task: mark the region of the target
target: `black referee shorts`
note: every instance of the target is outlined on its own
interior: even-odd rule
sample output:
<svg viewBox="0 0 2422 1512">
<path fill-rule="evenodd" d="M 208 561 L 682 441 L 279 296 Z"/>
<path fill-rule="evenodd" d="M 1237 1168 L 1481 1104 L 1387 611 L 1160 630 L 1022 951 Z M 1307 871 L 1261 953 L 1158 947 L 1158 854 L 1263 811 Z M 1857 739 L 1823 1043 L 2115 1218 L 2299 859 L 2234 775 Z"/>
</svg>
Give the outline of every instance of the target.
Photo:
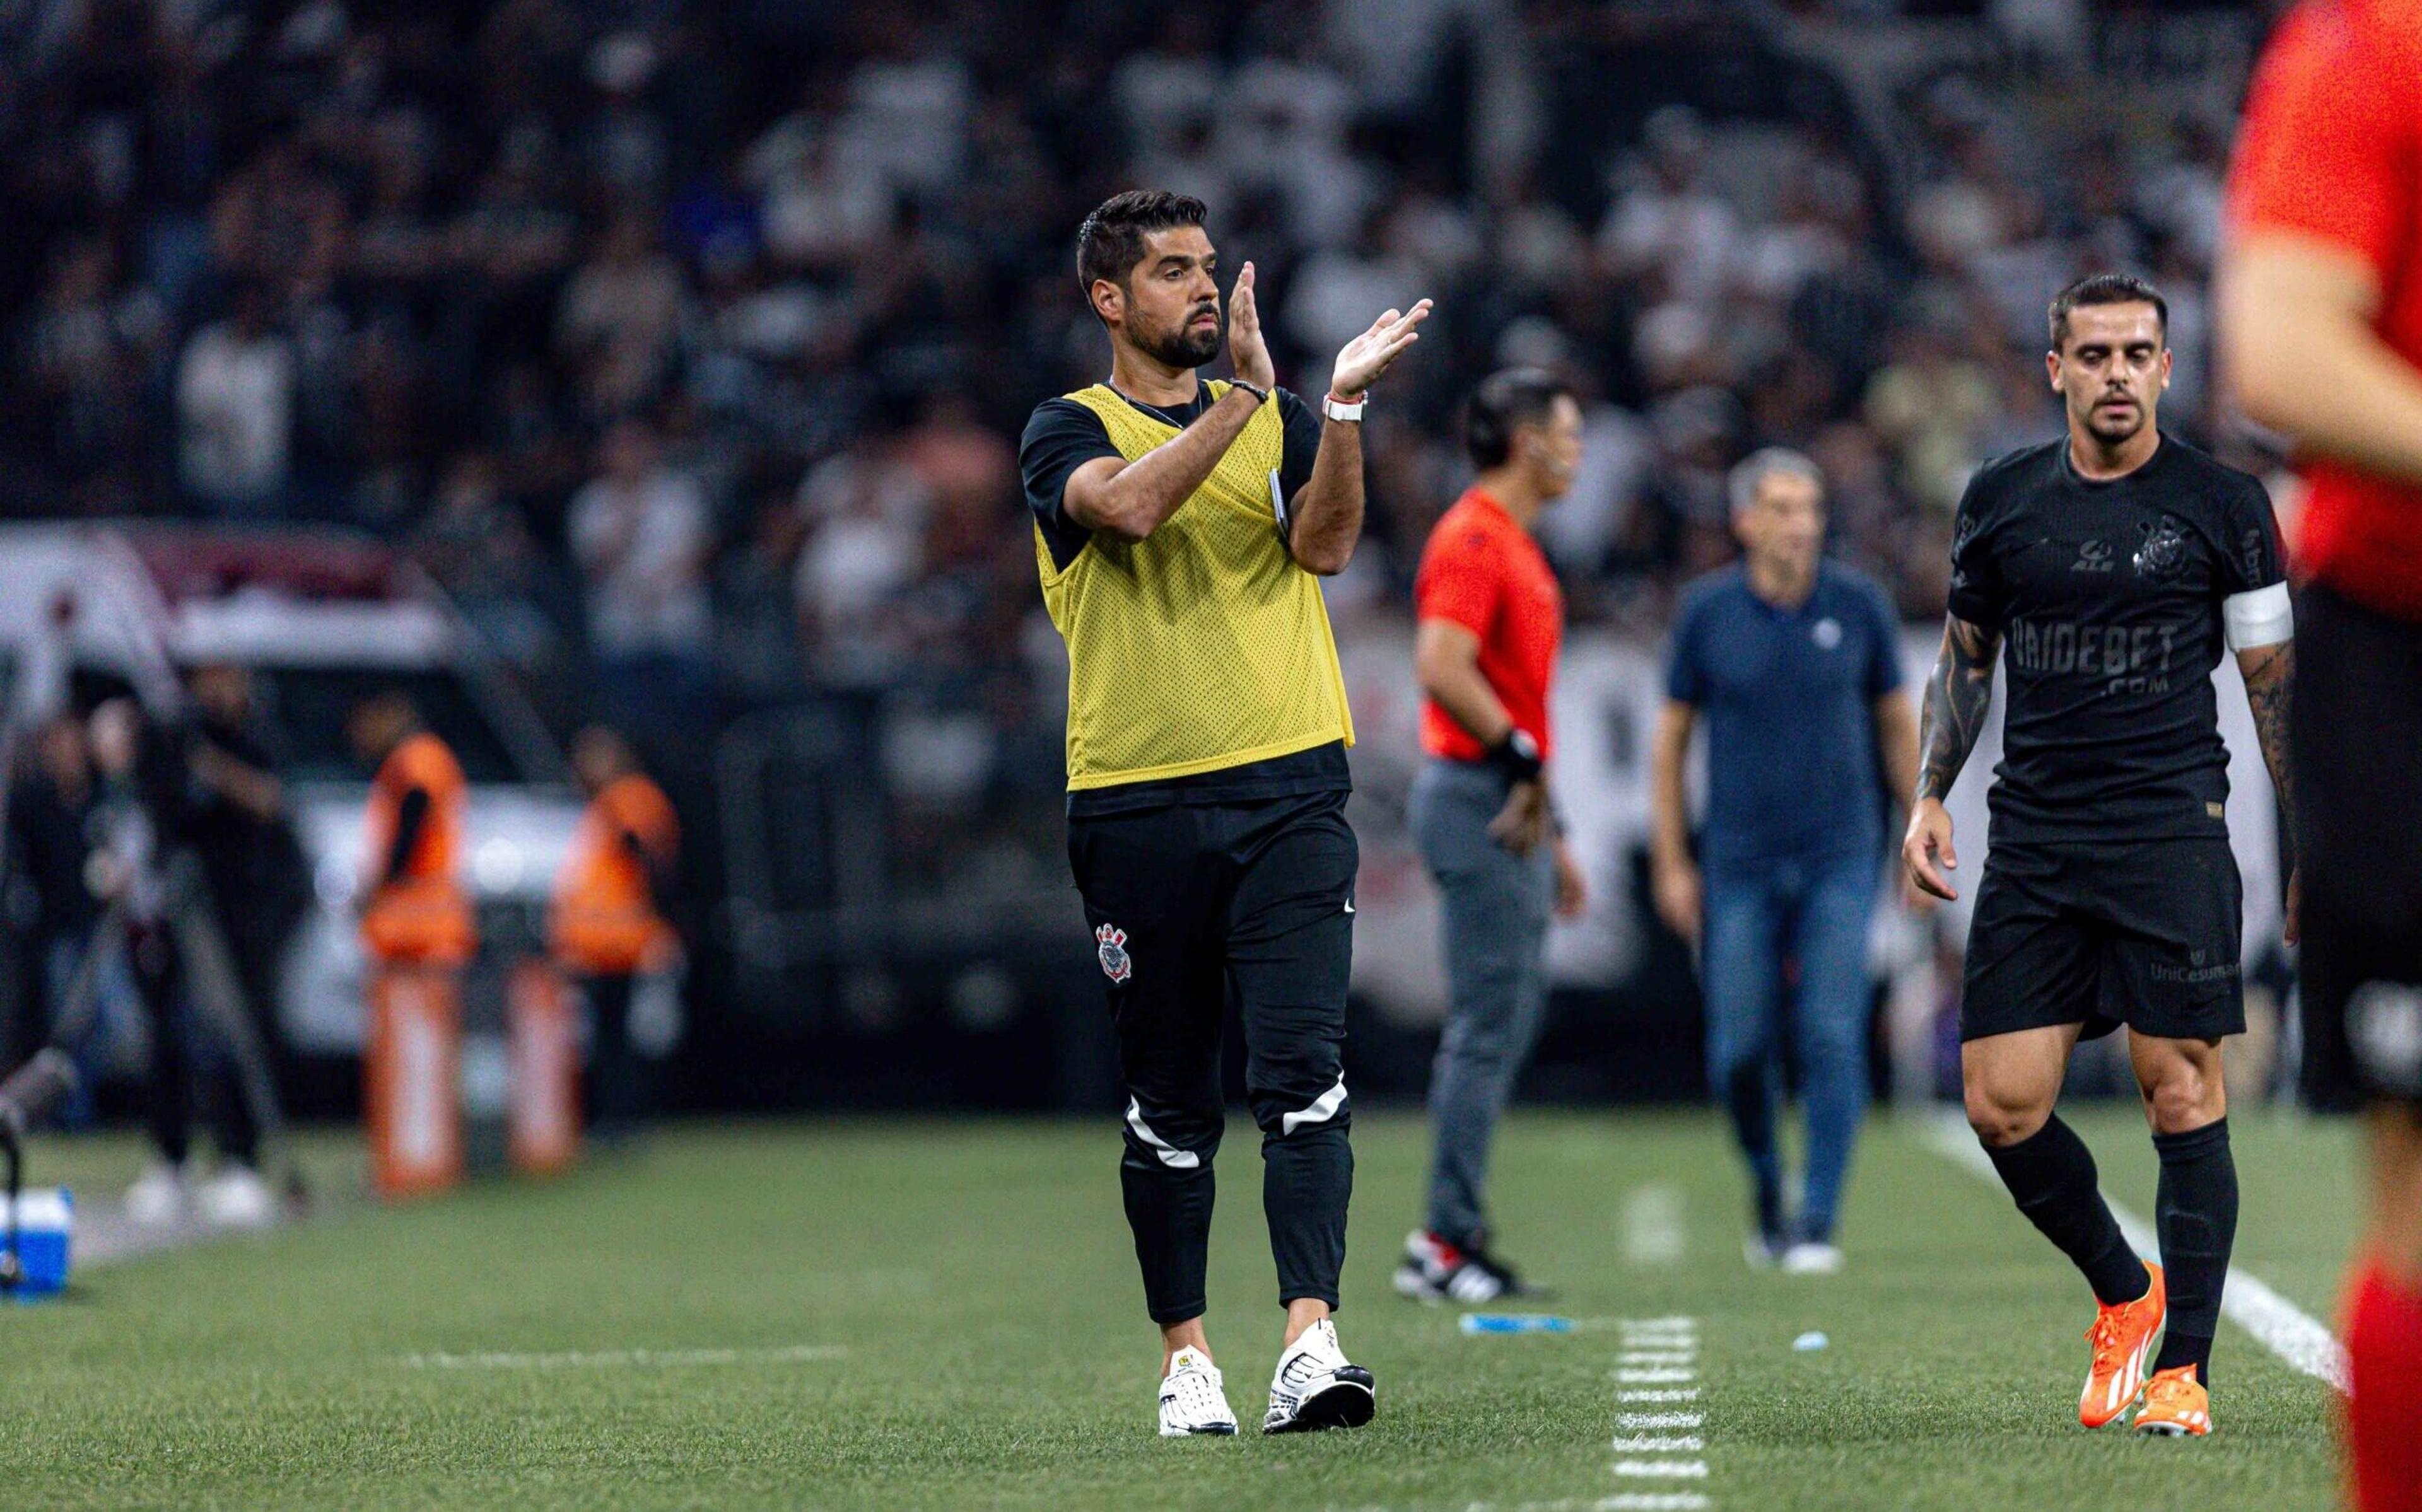
<svg viewBox="0 0 2422 1512">
<path fill-rule="evenodd" d="M 2298 596 L 2295 678 L 2290 715 L 2303 889 L 2300 983 L 2305 1037 L 2304 1091 L 2315 1107 L 2345 1111 L 2372 1097 L 2422 1102 L 2422 624 L 2384 616 L 2317 585 Z"/>
<path fill-rule="evenodd" d="M 1171 1150 L 1209 1158 L 1222 1127 L 1219 1042 L 1223 1009 L 1232 995 L 1238 1005 L 1247 1043 L 1247 1089 L 1255 1120 L 1271 1136 L 1346 1120 L 1342 1065 L 1359 846 L 1343 814 L 1347 795 L 1340 790 L 1241 804 L 1172 804 L 1138 812 L 1070 818 L 1069 850 L 1115 1024 L 1122 1076 L 1133 1105 L 1125 1136 L 1136 1154 L 1166 1162 Z"/>
<path fill-rule="evenodd" d="M 2085 1038 L 2107 1035 L 2121 1024 L 2151 1037 L 2212 1040 L 2242 1033 L 2241 881 L 2225 836 L 2134 842 L 2013 842 L 1994 844 L 1989 851 L 1969 936 L 1960 1026 L 1962 1041 L 2052 1025 L 2084 1023 Z"/>
</svg>

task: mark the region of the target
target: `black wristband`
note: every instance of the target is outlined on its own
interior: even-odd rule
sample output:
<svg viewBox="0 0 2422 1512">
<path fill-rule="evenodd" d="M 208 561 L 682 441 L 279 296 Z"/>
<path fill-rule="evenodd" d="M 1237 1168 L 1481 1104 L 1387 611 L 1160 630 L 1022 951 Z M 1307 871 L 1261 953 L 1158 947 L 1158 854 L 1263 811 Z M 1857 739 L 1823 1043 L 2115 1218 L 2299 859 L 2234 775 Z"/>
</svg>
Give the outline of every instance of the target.
<svg viewBox="0 0 2422 1512">
<path fill-rule="evenodd" d="M 1485 759 L 1506 775 L 1513 783 L 1534 782 L 1541 776 L 1544 763 L 1535 739 L 1517 726 L 1501 741 L 1487 749 Z"/>
<path fill-rule="evenodd" d="M 1228 381 L 1232 389 L 1239 389 L 1254 397 L 1258 404 L 1266 403 L 1270 397 L 1270 389 L 1238 379 L 1233 378 Z"/>
</svg>

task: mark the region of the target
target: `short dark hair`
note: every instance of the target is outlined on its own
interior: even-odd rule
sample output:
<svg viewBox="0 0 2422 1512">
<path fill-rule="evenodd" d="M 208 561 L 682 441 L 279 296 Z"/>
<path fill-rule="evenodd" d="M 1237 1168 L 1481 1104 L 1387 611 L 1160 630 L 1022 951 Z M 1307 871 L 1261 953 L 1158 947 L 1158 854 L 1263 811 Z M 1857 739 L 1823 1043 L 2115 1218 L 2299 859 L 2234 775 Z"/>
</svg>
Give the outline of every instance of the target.
<svg viewBox="0 0 2422 1512">
<path fill-rule="evenodd" d="M 2058 351 L 2067 337 L 2068 315 L 2079 306 L 2136 303 L 2152 304 L 2165 342 L 2167 327 L 2167 306 L 2164 298 L 2151 283 L 2130 273 L 2097 273 L 2077 280 L 2061 290 L 2049 306 L 2048 322 L 2052 351 Z"/>
<path fill-rule="evenodd" d="M 1109 279 L 1124 287 L 1129 274 L 1143 256 L 1145 234 L 1183 226 L 1202 226 L 1206 217 L 1206 207 L 1199 198 L 1168 191 L 1130 190 L 1113 196 L 1088 215 L 1077 233 L 1077 269 L 1081 289 L 1090 298 L 1092 286 L 1096 280 Z"/>
<path fill-rule="evenodd" d="M 1514 367 L 1494 372 L 1476 386 L 1467 403 L 1464 420 L 1465 447 L 1475 467 L 1485 470 L 1502 465 L 1509 458 L 1513 432 L 1519 426 L 1546 420 L 1558 397 L 1573 397 L 1572 385 L 1552 372 L 1539 367 Z"/>
</svg>

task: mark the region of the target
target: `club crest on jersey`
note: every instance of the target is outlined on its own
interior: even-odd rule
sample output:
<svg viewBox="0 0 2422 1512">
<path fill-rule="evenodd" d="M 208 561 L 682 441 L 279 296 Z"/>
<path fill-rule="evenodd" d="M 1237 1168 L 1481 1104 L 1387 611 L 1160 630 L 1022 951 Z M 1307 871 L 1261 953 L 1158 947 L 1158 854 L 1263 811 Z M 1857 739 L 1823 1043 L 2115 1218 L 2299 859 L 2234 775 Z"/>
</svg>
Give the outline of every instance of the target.
<svg viewBox="0 0 2422 1512">
<path fill-rule="evenodd" d="M 2187 551 L 2183 526 L 2173 516 L 2163 515 L 2157 523 L 2148 523 L 2140 527 L 2143 539 L 2133 558 L 2133 567 L 2138 575 L 2160 581 L 2175 578 L 2186 566 Z"/>
<path fill-rule="evenodd" d="M 1124 983 L 1132 974 L 1131 958 L 1124 947 L 1128 938 L 1125 932 L 1111 924 L 1105 923 L 1095 930 L 1098 959 L 1105 974 L 1113 983 Z"/>
</svg>

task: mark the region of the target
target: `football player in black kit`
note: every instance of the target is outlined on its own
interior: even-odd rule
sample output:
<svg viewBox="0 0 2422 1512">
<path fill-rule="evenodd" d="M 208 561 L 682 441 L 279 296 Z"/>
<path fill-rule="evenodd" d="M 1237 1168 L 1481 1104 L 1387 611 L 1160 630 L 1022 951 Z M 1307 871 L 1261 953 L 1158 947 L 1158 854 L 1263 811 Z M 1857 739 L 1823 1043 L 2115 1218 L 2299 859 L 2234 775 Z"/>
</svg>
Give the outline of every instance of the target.
<svg viewBox="0 0 2422 1512">
<path fill-rule="evenodd" d="M 2293 629 L 2277 531 L 2262 485 L 2157 429 L 2156 407 L 2170 372 L 2164 301 L 2141 279 L 2104 274 L 2072 284 L 2050 306 L 2049 376 L 2067 406 L 2067 437 L 1990 461 L 1972 478 L 1958 512 L 1946 636 L 1924 702 L 1921 773 L 1902 855 L 1916 886 L 1953 898 L 1953 825 L 1942 804 L 1985 721 L 1997 652 L 2009 676 L 2003 757 L 1990 793 L 1990 844 L 1971 927 L 1960 1021 L 1967 1116 L 2021 1210 L 2083 1270 L 2100 1302 L 2080 1419 L 2089 1428 L 2116 1420 L 2142 1396 L 2137 1431 L 2199 1437 L 2211 1429 L 2206 1374 L 2237 1217 L 2238 1191 L 2227 1134 L 2221 1040 L 2244 1030 L 2240 946 L 2241 883 L 2223 818 L 2227 781 L 2211 675 L 2225 647 L 2236 654 L 2273 784 L 2289 792 L 2286 728 Z M 2162 1264 L 2150 1267 L 2131 1251 L 2100 1193 L 2092 1155 L 2053 1109 L 2075 1044 L 2123 1025 L 2160 1162 L 2157 1217 Z M 2295 939 L 2297 884 L 2289 881 L 2288 938 Z"/>
</svg>

